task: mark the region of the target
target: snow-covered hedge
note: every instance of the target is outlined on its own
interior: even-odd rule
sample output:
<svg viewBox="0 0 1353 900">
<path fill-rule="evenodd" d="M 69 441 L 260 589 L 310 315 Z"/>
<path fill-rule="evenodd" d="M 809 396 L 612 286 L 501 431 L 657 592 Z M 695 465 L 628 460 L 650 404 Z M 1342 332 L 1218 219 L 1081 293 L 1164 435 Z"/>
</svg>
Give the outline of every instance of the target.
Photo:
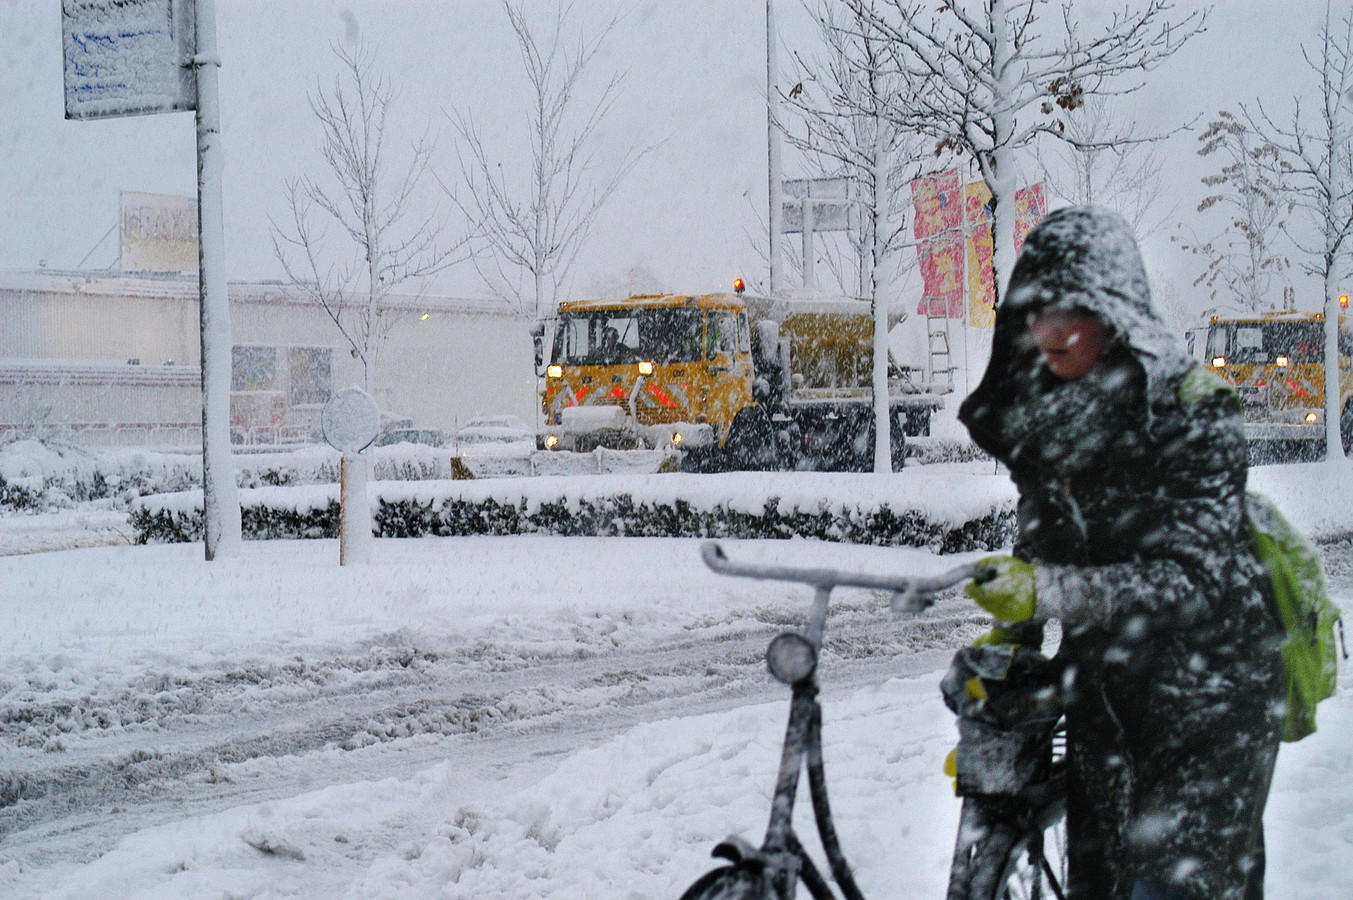
<svg viewBox="0 0 1353 900">
<path fill-rule="evenodd" d="M 799 473 L 674 474 L 420 482 L 377 482 L 370 485 L 374 534 L 384 537 L 538 534 L 570 535 L 766 538 L 803 537 L 866 544 L 922 546 L 945 552 L 998 548 L 1009 544 L 1013 526 L 1014 488 L 988 464 L 972 463 L 957 466 L 917 467 L 894 475 Z M 339 511 L 337 486 L 245 490 L 241 495 L 243 531 L 247 539 L 337 537 Z M 201 539 L 201 493 L 195 491 L 143 498 L 132 505 L 131 522 L 140 543 L 190 541 Z"/>
<path fill-rule="evenodd" d="M 150 493 L 185 490 L 201 484 L 201 457 L 132 449 L 84 450 L 70 445 L 24 440 L 0 446 L 0 511 L 44 511 L 74 507 L 78 503 L 103 500 L 123 506 L 135 497 Z"/>
</svg>

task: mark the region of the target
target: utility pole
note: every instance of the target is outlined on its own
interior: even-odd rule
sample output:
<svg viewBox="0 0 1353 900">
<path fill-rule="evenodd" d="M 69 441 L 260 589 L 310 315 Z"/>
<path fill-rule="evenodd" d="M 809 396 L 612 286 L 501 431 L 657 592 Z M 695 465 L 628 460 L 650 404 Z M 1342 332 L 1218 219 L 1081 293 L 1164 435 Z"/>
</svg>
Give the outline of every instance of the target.
<svg viewBox="0 0 1353 900">
<path fill-rule="evenodd" d="M 215 0 L 83 0 L 61 4 L 66 118 L 80 120 L 195 110 L 198 165 L 199 284 L 203 459 L 203 512 L 205 559 L 239 555 L 241 520 L 229 441 L 229 398 L 232 358 L 232 341 L 225 273 L 222 192 L 223 167 L 217 82 L 220 61 L 216 46 Z"/>
<path fill-rule="evenodd" d="M 221 142 L 217 79 L 220 62 L 216 46 L 215 0 L 195 0 L 196 50 L 191 62 L 196 74 L 196 129 L 198 164 L 199 272 L 203 417 L 203 500 L 205 557 L 209 562 L 219 555 L 233 557 L 240 553 L 241 517 L 231 457 L 228 413 L 231 378 L 232 337 L 225 271 L 222 191 L 223 157 Z"/>
<path fill-rule="evenodd" d="M 766 0 L 767 117 L 768 136 L 769 268 L 769 292 L 773 297 L 781 285 L 779 242 L 782 229 L 781 170 L 779 132 L 776 50 L 776 35 L 774 25 L 773 0 Z"/>
</svg>

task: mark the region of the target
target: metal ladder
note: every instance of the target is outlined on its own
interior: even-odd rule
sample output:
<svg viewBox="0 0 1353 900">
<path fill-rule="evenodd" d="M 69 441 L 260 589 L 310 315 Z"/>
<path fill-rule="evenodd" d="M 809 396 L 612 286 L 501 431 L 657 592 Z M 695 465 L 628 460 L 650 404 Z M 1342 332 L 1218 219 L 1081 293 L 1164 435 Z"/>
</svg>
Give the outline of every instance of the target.
<svg viewBox="0 0 1353 900">
<path fill-rule="evenodd" d="M 944 316 L 935 316 L 931 314 L 931 303 L 926 303 L 928 342 L 928 374 L 933 390 L 940 390 L 942 381 L 944 392 L 952 392 L 954 385 L 954 368 L 951 362 L 948 328 L 948 318 Z"/>
</svg>

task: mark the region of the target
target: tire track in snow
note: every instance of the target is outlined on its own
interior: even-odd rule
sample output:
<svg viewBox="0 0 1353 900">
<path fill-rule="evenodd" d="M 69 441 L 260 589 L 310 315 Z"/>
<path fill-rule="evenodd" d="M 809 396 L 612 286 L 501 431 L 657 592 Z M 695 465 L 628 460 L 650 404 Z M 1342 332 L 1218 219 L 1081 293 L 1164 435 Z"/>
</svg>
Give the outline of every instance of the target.
<svg viewBox="0 0 1353 900">
<path fill-rule="evenodd" d="M 415 771 L 454 757 L 490 777 L 520 763 L 544 765 L 553 757 L 639 722 L 782 697 L 787 693 L 767 677 L 762 659 L 769 638 L 801 617 L 782 608 L 758 608 L 673 635 L 660 645 L 617 646 L 599 633 L 582 633 L 573 645 L 481 642 L 444 651 L 375 645 L 343 655 L 167 679 L 150 693 L 144 685 L 81 701 L 35 696 L 0 708 L 0 740 L 23 749 L 0 762 L 0 854 L 36 865 L 83 861 L 103 852 L 126 833 L 160 823 L 299 793 L 329 784 Z M 969 608 L 953 607 L 910 621 L 891 618 L 874 602 L 836 605 L 824 653 L 824 697 L 837 688 L 932 670 L 983 627 Z M 81 728 L 61 730 L 78 717 Z"/>
</svg>

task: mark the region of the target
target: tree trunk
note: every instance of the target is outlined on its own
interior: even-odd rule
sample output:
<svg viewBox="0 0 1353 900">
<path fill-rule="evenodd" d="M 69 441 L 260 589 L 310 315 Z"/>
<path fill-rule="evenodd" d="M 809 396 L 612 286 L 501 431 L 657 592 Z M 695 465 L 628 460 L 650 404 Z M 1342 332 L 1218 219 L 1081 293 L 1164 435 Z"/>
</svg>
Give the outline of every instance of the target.
<svg viewBox="0 0 1353 900">
<path fill-rule="evenodd" d="M 1342 440 L 1341 420 L 1342 416 L 1339 343 L 1340 319 L 1342 311 L 1338 299 L 1338 285 L 1333 264 L 1326 264 L 1324 285 L 1325 295 L 1324 313 L 1325 323 L 1325 415 L 1327 454 L 1326 459 L 1343 461 L 1346 457 Z"/>
<path fill-rule="evenodd" d="M 876 137 L 875 152 L 873 156 L 874 170 L 870 172 L 872 201 L 869 205 L 868 213 L 870 252 L 869 291 L 873 312 L 873 355 L 872 379 L 875 428 L 874 457 L 873 471 L 877 473 L 888 473 L 892 472 L 891 417 L 887 375 L 888 371 L 889 345 L 888 335 L 889 303 L 880 290 L 879 277 L 883 261 L 883 251 L 878 206 L 878 190 L 880 157 Z"/>
<path fill-rule="evenodd" d="M 1011 145 L 1014 135 L 1014 118 L 1010 99 L 1018 86 L 1013 83 L 1013 67 L 1009 65 L 1013 50 L 1013 38 L 1009 31 L 1005 0 L 993 0 L 991 18 L 993 29 L 993 69 L 998 78 L 992 118 L 994 137 L 988 172 L 983 173 L 993 197 L 993 280 L 996 304 L 1000 303 L 1015 260 L 1015 200 L 1016 186 L 1014 152 Z"/>
</svg>

